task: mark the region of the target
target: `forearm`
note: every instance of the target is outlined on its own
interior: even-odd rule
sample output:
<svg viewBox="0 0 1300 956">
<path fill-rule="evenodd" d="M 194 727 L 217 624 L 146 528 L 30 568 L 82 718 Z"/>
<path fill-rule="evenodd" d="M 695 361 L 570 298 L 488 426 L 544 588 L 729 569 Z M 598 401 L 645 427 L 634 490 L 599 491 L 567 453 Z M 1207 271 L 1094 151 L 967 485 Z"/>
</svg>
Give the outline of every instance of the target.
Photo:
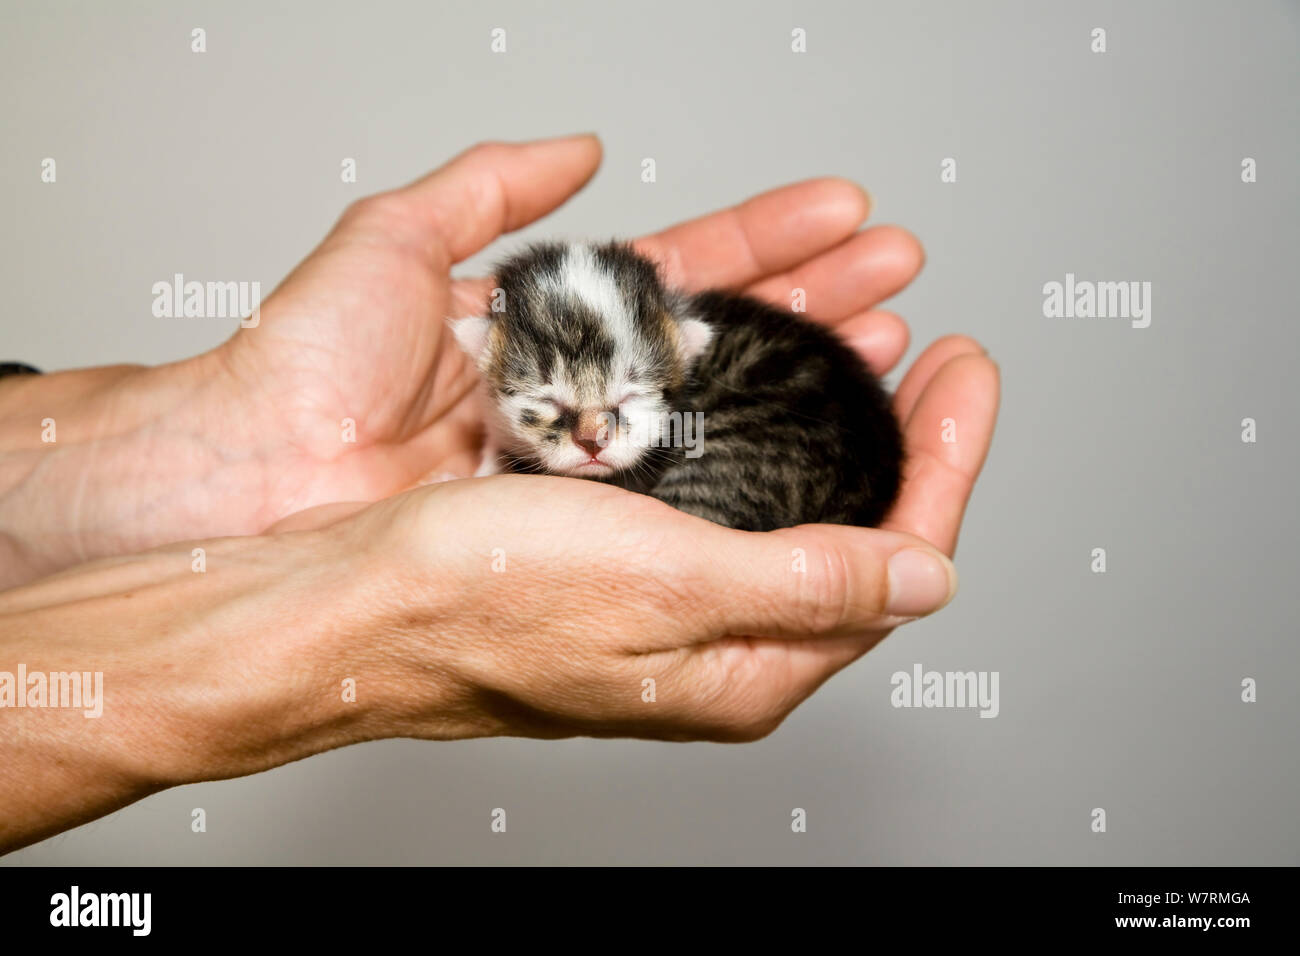
<svg viewBox="0 0 1300 956">
<path fill-rule="evenodd" d="M 379 667 L 360 652 L 365 623 L 364 577 L 341 558 L 331 531 L 191 543 L 86 565 L 0 595 L 0 853 L 90 820 L 168 786 L 255 772 L 347 743 L 382 735 L 389 726 L 378 705 Z M 58 687 L 48 674 L 81 674 L 82 692 Z M 361 678 L 363 692 L 346 701 L 341 681 Z M 195 572 L 193 548 L 202 547 L 206 570 Z"/>
<path fill-rule="evenodd" d="M 156 368 L 118 366 L 34 376 L 17 376 L 0 381 L 0 589 L 97 557 L 131 552 L 178 539 L 257 531 L 258 516 L 240 508 L 258 479 L 245 460 L 221 441 L 238 423 L 239 411 L 226 395 L 214 401 L 214 390 L 229 390 L 216 353 Z"/>
</svg>

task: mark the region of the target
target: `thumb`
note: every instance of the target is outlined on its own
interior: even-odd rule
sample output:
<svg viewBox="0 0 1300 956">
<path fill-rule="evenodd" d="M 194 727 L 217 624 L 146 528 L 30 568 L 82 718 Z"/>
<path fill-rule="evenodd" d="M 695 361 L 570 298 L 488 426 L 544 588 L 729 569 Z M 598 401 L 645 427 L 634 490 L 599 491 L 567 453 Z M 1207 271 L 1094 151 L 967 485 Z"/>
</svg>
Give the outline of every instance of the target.
<svg viewBox="0 0 1300 956">
<path fill-rule="evenodd" d="M 716 586 L 722 622 L 730 633 L 771 637 L 843 636 L 887 628 L 934 612 L 950 602 L 957 589 L 957 574 L 949 558 L 921 539 L 904 533 L 833 525 L 808 525 L 766 533 L 726 532 L 708 555 L 719 576 Z"/>
<path fill-rule="evenodd" d="M 410 221 L 419 231 L 439 239 L 454 263 L 469 257 L 503 234 L 519 229 L 553 210 L 575 194 L 594 174 L 601 158 L 601 145 L 595 136 L 585 134 L 523 143 L 482 143 L 467 150 L 434 172 L 382 198 L 394 198 L 411 212 Z"/>
</svg>

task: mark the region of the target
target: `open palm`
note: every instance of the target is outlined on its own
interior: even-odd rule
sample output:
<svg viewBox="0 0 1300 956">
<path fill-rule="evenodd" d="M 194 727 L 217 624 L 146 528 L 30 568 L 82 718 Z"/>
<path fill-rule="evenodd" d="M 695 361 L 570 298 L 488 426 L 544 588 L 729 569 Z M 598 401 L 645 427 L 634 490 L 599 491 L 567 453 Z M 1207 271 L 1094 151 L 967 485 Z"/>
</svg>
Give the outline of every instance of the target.
<svg viewBox="0 0 1300 956">
<path fill-rule="evenodd" d="M 240 384 L 242 407 L 229 421 L 253 456 L 264 498 L 253 505 L 263 527 L 302 509 L 331 502 L 376 500 L 435 476 L 471 475 L 482 457 L 483 430 L 474 392 L 476 373 L 453 342 L 445 318 L 483 312 L 491 288 L 488 279 L 451 279 L 450 268 L 500 237 L 552 211 L 585 184 L 600 163 L 600 145 L 594 137 L 582 136 L 533 143 L 479 145 L 409 187 L 363 199 L 349 208 L 326 239 L 263 304 L 259 326 L 242 330 L 219 351 Z M 894 366 L 908 346 L 905 323 L 875 306 L 912 281 L 924 259 L 917 240 L 895 226 L 859 229 L 870 204 L 861 190 L 845 180 L 823 179 L 792 185 L 637 241 L 639 247 L 661 263 L 671 283 L 690 290 L 714 287 L 739 288 L 788 308 L 793 288 L 803 289 L 810 314 L 835 325 L 879 373 Z M 955 533 L 970 485 L 986 451 L 997 400 L 996 373 L 971 340 L 950 337 L 927 349 L 898 390 L 898 412 L 906 426 L 919 409 L 951 417 L 968 408 L 965 446 L 938 443 L 939 428 L 908 428 L 909 481 L 926 479 L 904 496 L 891 519 L 941 546 Z M 961 357 L 983 360 L 981 365 L 947 367 Z"/>
</svg>

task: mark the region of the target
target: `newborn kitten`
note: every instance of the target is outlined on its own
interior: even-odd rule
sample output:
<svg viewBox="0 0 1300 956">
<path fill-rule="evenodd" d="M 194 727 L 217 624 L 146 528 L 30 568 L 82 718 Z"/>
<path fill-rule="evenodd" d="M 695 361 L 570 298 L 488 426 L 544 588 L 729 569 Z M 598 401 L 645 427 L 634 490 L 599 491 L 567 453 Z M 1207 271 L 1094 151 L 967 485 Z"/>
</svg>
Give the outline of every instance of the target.
<svg viewBox="0 0 1300 956">
<path fill-rule="evenodd" d="M 482 474 L 501 469 L 598 479 L 654 496 L 683 511 L 741 530 L 767 530 L 812 522 L 875 526 L 890 508 L 899 487 L 903 443 L 886 393 L 858 356 L 826 328 L 744 296 L 714 290 L 690 297 L 664 287 L 653 263 L 626 246 L 546 243 L 533 246 L 499 266 L 493 314 L 453 321 L 455 337 L 483 374 L 488 399 L 490 447 Z"/>
</svg>

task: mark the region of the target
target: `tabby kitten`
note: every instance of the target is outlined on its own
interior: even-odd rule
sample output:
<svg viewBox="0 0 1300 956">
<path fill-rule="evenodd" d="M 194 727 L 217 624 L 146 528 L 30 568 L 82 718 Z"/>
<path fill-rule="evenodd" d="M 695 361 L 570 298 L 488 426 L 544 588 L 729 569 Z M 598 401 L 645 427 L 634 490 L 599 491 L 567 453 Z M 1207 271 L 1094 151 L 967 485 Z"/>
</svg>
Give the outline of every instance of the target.
<svg viewBox="0 0 1300 956">
<path fill-rule="evenodd" d="M 557 474 L 606 481 L 659 498 L 681 510 L 733 528 L 760 531 L 812 522 L 876 526 L 892 505 L 900 483 L 902 440 L 887 394 L 858 356 L 826 328 L 748 297 L 716 290 L 690 296 L 665 288 L 652 262 L 625 245 L 542 243 L 506 260 L 497 270 L 497 313 L 453 321 L 455 337 L 483 375 L 488 399 L 489 451 L 480 474 L 501 470 Z"/>
</svg>

